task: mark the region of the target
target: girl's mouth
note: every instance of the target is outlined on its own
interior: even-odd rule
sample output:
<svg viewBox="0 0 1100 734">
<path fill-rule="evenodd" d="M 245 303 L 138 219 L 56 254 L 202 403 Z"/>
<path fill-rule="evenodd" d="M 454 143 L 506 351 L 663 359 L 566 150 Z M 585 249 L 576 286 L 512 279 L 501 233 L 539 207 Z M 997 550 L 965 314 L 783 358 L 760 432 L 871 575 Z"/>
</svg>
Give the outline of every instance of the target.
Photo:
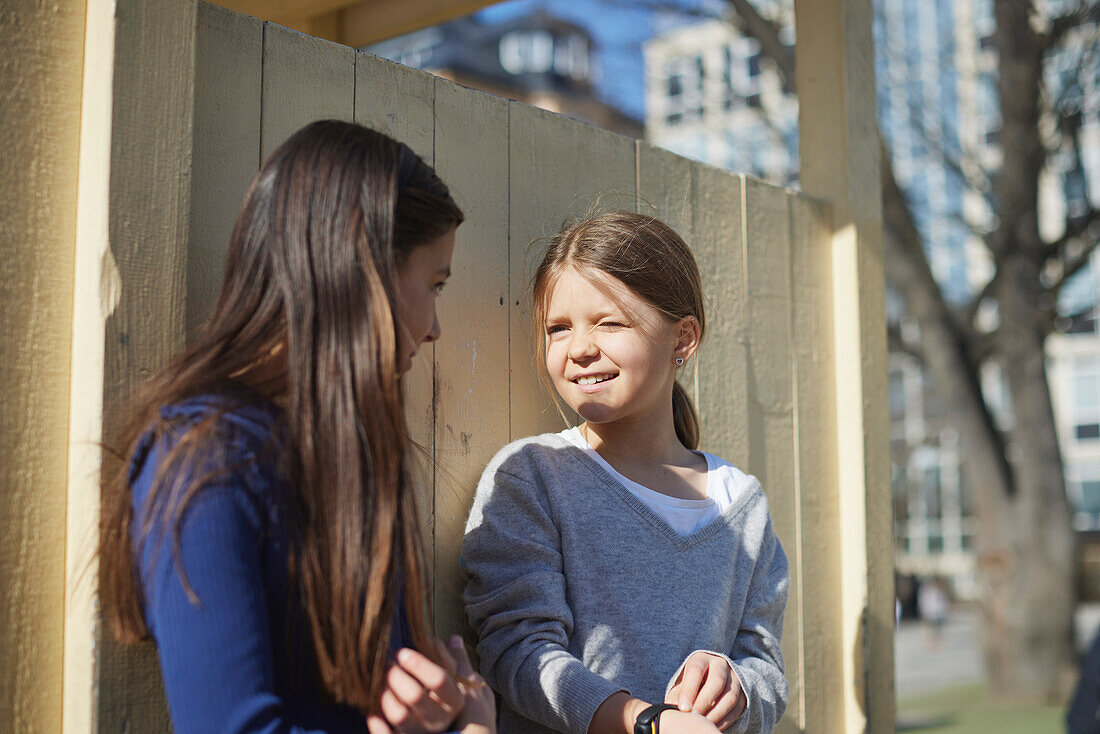
<svg viewBox="0 0 1100 734">
<path fill-rule="evenodd" d="M 604 374 L 602 375 L 591 375 L 575 378 L 573 381 L 580 386 L 590 386 L 612 380 L 618 375 L 611 374 Z"/>
</svg>

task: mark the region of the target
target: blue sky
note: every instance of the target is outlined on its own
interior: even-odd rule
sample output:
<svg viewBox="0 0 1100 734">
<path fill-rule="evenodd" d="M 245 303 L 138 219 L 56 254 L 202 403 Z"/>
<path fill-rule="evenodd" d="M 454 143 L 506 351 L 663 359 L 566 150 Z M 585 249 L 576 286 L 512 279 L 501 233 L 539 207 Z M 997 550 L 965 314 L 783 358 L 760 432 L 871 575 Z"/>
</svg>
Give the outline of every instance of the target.
<svg viewBox="0 0 1100 734">
<path fill-rule="evenodd" d="M 630 115 L 639 119 L 644 118 L 644 64 L 641 45 L 654 34 L 655 29 L 688 22 L 698 22 L 698 19 L 670 17 L 666 14 L 660 15 L 628 0 L 509 0 L 479 12 L 478 17 L 488 22 L 499 22 L 538 9 L 542 9 L 560 18 L 578 23 L 588 29 L 597 45 L 602 69 L 602 78 L 597 87 L 601 97 Z M 701 0 L 676 0 L 675 4 L 686 7 L 723 6 L 725 1 Z"/>
</svg>

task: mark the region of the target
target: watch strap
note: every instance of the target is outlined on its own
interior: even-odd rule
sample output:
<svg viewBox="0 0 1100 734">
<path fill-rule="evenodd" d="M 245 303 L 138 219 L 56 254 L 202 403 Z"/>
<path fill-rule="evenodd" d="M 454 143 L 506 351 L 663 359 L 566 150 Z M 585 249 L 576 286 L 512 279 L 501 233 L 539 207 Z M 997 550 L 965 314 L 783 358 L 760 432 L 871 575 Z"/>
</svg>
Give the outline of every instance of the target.
<svg viewBox="0 0 1100 734">
<path fill-rule="evenodd" d="M 660 714 L 667 710 L 672 710 L 678 708 L 674 705 L 665 703 L 651 705 L 641 712 L 636 719 L 633 730 L 634 734 L 659 734 L 659 727 L 658 723 Z"/>
</svg>

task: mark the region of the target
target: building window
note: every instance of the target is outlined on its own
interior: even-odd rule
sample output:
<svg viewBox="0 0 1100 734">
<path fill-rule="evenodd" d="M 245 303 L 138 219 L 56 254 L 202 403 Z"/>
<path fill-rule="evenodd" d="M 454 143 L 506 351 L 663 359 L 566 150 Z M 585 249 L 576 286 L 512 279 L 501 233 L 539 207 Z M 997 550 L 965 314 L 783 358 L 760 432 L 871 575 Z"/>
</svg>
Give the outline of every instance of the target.
<svg viewBox="0 0 1100 734">
<path fill-rule="evenodd" d="M 703 110 L 703 97 L 704 71 L 703 60 L 701 56 L 674 59 L 666 65 L 666 124 L 673 125 L 701 118 Z"/>
<path fill-rule="evenodd" d="M 1100 362 L 1093 356 L 1086 356 L 1073 359 L 1071 384 L 1072 396 L 1072 416 L 1076 440 L 1081 441 L 1092 441 L 1100 439 Z"/>
<path fill-rule="evenodd" d="M 547 31 L 515 31 L 505 34 L 500 40 L 498 49 L 500 65 L 509 73 L 515 75 L 526 73 L 547 73 L 553 68 L 554 58 L 554 37 Z"/>
<path fill-rule="evenodd" d="M 732 49 L 728 46 L 724 46 L 723 51 L 722 81 L 723 99 L 722 104 L 723 110 L 728 111 L 733 108 L 734 100 L 734 94 L 732 70 L 733 66 L 733 58 Z"/>
<path fill-rule="evenodd" d="M 1078 509 L 1081 511 L 1093 514 L 1100 514 L 1100 480 L 1087 480 L 1081 482 L 1080 490 L 1081 492 L 1080 503 Z"/>
<path fill-rule="evenodd" d="M 889 410 L 891 421 L 903 421 L 906 415 L 906 398 L 904 374 L 901 370 L 890 370 L 889 375 Z"/>
<path fill-rule="evenodd" d="M 748 57 L 747 62 L 748 74 L 749 78 L 757 78 L 760 74 L 760 60 L 761 56 L 760 53 L 756 53 Z"/>
<path fill-rule="evenodd" d="M 943 513 L 942 502 L 942 495 L 941 472 L 939 465 L 932 465 L 924 470 L 921 483 L 926 517 L 937 520 L 941 518 Z"/>
<path fill-rule="evenodd" d="M 943 553 L 944 549 L 944 538 L 942 534 L 938 532 L 929 535 L 928 540 L 928 549 L 930 553 Z"/>
<path fill-rule="evenodd" d="M 1079 461 L 1066 463 L 1066 482 L 1067 492 L 1074 510 L 1074 526 L 1078 529 L 1088 529 L 1097 527 L 1100 519 L 1100 461 Z"/>
<path fill-rule="evenodd" d="M 1075 426 L 1076 438 L 1079 440 L 1091 440 L 1100 439 L 1100 424 L 1094 423 L 1088 424 L 1079 424 Z"/>
</svg>

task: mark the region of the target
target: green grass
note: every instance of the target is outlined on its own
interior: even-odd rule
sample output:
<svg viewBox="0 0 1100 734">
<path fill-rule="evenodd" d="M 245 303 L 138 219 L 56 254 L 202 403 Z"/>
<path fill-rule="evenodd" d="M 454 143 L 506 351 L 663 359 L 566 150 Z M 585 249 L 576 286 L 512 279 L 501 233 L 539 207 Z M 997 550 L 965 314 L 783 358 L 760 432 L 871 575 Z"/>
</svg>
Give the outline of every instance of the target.
<svg viewBox="0 0 1100 734">
<path fill-rule="evenodd" d="M 1065 711 L 1061 708 L 1049 706 L 1008 704 L 991 700 L 983 685 L 969 685 L 932 694 L 923 695 L 900 701 L 897 708 L 897 732 L 939 734 L 1063 734 L 1065 730 Z"/>
</svg>

